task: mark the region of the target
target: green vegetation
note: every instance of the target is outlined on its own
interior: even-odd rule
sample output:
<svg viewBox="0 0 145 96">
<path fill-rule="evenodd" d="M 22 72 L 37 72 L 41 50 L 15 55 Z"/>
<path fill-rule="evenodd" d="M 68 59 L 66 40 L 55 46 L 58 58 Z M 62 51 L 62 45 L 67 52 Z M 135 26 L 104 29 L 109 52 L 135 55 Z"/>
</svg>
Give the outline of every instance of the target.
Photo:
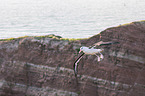
<svg viewBox="0 0 145 96">
<path fill-rule="evenodd" d="M 74 41 L 86 39 L 87 38 L 80 39 L 82 38 L 76 38 L 78 39 L 72 38 L 60 38 L 60 40 L 65 40 L 70 41 Z"/>
<path fill-rule="evenodd" d="M 62 69 L 61 71 L 60 69 L 60 73 L 63 73 Z"/>
<path fill-rule="evenodd" d="M 53 38 L 59 40 L 63 40 L 70 41 L 83 40 L 79 38 L 78 39 L 70 38 L 62 38 L 61 36 L 57 36 L 53 34 L 49 34 L 51 35 L 41 36 L 34 36 L 35 40 L 36 39 L 49 38 Z M 86 38 L 85 37 L 85 39 L 86 39 Z"/>
<path fill-rule="evenodd" d="M 121 24 L 118 26 L 116 26 L 116 27 L 129 25 L 134 23 L 138 23 L 142 22 L 140 23 L 145 22 L 145 20 L 139 20 L 141 21 L 137 21 L 129 23 Z"/>
<path fill-rule="evenodd" d="M 40 40 L 40 39 L 47 38 L 53 38 L 58 40 L 62 40 L 71 41 L 84 40 L 79 38 L 78 39 L 70 38 L 62 38 L 61 36 L 57 36 L 53 34 L 49 34 L 51 35 L 39 36 L 26 36 L 15 38 L 1 39 L 0 40 L 1 41 L 8 41 L 21 39 L 29 37 L 33 37 L 32 38 Z M 88 38 L 83 38 L 86 39 Z"/>
<path fill-rule="evenodd" d="M 54 34 L 49 34 L 51 35 L 39 36 L 32 36 L 36 39 L 40 39 L 45 38 L 52 38 L 56 39 L 63 38 L 59 36 L 55 36 Z"/>
<path fill-rule="evenodd" d="M 12 38 L 4 39 L 0 39 L 0 41 L 8 41 L 20 39 L 25 38 L 30 36 L 22 36 L 24 37 Z"/>
<path fill-rule="evenodd" d="M 77 94 L 80 95 L 81 93 L 82 92 L 78 91 Z"/>
</svg>

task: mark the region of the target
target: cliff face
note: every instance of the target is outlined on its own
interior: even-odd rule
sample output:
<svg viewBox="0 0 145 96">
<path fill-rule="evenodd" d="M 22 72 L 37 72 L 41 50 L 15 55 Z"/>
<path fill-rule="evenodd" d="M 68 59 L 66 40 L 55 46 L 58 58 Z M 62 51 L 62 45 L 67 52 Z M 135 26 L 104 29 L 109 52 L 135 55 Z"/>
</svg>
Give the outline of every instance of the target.
<svg viewBox="0 0 145 96">
<path fill-rule="evenodd" d="M 100 34 L 84 40 L 71 41 L 55 39 L 46 37 L 41 38 L 35 37 L 31 37 L 21 38 L 9 41 L 0 41 L 0 96 L 145 96 L 145 48 L 145 21 L 142 21 L 107 29 L 100 33 Z M 117 41 L 121 43 L 107 46 L 99 46 L 104 49 L 104 59 L 100 62 L 98 62 L 96 56 L 89 56 L 85 55 L 79 63 L 78 84 L 76 82 L 73 71 L 73 64 L 79 55 L 77 55 L 78 49 L 82 46 L 89 46 L 100 41 Z"/>
</svg>

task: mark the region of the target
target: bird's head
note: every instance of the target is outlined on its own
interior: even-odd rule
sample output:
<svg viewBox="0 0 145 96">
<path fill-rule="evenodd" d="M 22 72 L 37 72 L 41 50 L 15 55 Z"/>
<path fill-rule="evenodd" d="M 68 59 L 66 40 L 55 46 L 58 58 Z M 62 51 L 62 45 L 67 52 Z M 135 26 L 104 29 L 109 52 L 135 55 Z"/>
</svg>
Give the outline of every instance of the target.
<svg viewBox="0 0 145 96">
<path fill-rule="evenodd" d="M 82 46 L 80 49 L 79 53 L 80 53 L 86 49 L 88 47 Z"/>
<path fill-rule="evenodd" d="M 105 49 L 100 49 L 100 52 L 103 52 L 104 50 Z"/>
</svg>

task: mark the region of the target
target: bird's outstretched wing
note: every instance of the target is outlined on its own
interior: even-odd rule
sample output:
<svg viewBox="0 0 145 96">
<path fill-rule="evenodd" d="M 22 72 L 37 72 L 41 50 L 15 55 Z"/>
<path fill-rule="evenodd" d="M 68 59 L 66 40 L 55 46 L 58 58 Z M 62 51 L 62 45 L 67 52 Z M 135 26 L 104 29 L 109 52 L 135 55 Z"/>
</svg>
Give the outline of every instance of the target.
<svg viewBox="0 0 145 96">
<path fill-rule="evenodd" d="M 94 46 L 98 46 L 105 45 L 118 44 L 120 42 L 111 41 L 105 42 L 101 41 L 99 42 L 94 44 Z"/>
<path fill-rule="evenodd" d="M 77 59 L 74 63 L 74 71 L 75 77 L 77 77 L 78 67 L 78 63 L 85 53 L 82 53 Z"/>
</svg>

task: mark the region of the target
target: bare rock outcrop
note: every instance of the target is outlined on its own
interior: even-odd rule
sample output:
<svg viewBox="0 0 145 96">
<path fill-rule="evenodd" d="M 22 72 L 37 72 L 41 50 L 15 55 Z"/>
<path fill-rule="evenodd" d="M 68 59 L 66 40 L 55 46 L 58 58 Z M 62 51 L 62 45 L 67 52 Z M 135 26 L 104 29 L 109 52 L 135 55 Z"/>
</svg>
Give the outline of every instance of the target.
<svg viewBox="0 0 145 96">
<path fill-rule="evenodd" d="M 8 41 L 0 41 L 0 96 L 145 96 L 145 37 L 145 21 L 140 21 L 128 24 L 106 29 L 99 34 L 87 39 L 71 41 L 67 40 L 61 40 L 61 37 L 56 39 L 57 38 L 43 37 L 30 37 L 20 38 Z M 78 55 L 78 51 L 81 46 L 89 46 L 100 41 L 117 41 L 121 43 L 107 46 L 99 46 L 104 49 L 104 59 L 100 62 L 98 62 L 96 56 L 89 56 L 85 55 L 79 63 L 78 84 L 76 82 L 73 71 L 73 62 L 77 59 Z"/>
</svg>

